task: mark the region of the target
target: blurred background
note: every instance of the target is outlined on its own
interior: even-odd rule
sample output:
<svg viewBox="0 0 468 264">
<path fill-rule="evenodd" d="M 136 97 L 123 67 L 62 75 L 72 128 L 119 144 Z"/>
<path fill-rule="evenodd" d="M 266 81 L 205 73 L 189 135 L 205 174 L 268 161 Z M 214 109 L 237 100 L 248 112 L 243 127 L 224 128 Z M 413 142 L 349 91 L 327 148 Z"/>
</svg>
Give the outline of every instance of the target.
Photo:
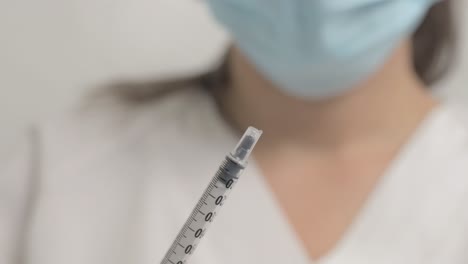
<svg viewBox="0 0 468 264">
<path fill-rule="evenodd" d="M 162 76 L 181 74 L 202 71 L 211 65 L 223 51 L 228 40 L 226 35 L 208 15 L 204 1 L 200 0 L 0 0 L 0 148 L 29 123 L 49 118 L 74 106 L 82 95 L 99 86 L 113 80 L 132 79 L 153 79 Z M 440 84 L 436 91 L 439 96 L 449 99 L 468 103 L 468 16 L 459 15 L 460 46 L 458 60 L 450 77 Z M 457 11 L 468 13 L 468 1 L 459 1 Z"/>
</svg>

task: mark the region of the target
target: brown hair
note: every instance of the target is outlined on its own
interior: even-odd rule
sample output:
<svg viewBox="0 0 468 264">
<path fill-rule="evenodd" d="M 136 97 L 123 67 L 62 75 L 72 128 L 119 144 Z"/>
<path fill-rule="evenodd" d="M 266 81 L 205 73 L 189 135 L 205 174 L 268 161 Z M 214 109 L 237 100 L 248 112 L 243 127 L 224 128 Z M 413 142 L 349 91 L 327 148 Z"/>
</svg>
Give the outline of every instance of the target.
<svg viewBox="0 0 468 264">
<path fill-rule="evenodd" d="M 432 85 L 443 77 L 449 70 L 454 58 L 456 40 L 455 36 L 456 34 L 452 0 L 446 0 L 440 2 L 432 7 L 428 13 L 425 19 L 413 36 L 413 59 L 415 70 L 422 81 L 427 85 Z"/>
<path fill-rule="evenodd" d="M 449 70 L 454 58 L 456 38 L 455 37 L 455 26 L 452 0 L 444 0 L 434 5 L 429 11 L 424 20 L 413 36 L 413 59 L 415 71 L 421 80 L 428 86 L 432 85 L 443 77 Z M 227 69 L 228 59 L 226 55 L 221 65 L 212 71 L 196 76 L 185 78 L 181 78 L 170 80 L 151 82 L 125 82 L 119 83 L 110 87 L 113 93 L 126 100 L 136 102 L 147 101 L 161 98 L 165 95 L 187 87 L 202 87 L 214 92 L 228 80 L 228 73 Z"/>
</svg>

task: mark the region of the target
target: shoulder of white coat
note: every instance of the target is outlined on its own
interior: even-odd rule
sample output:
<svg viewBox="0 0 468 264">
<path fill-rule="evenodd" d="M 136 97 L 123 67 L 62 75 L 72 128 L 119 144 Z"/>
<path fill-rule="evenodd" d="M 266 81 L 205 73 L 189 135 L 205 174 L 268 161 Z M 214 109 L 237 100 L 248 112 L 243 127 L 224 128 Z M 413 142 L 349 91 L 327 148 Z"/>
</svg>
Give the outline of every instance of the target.
<svg viewBox="0 0 468 264">
<path fill-rule="evenodd" d="M 458 130 L 453 137 L 460 136 L 459 146 L 453 156 L 453 162 L 451 163 L 453 167 L 447 169 L 447 174 L 451 174 L 452 170 L 456 177 L 451 179 L 454 181 L 454 194 L 460 189 L 463 193 L 456 209 L 457 213 L 453 217 L 452 225 L 453 235 L 450 236 L 453 241 L 452 244 L 456 245 L 453 250 L 464 256 L 464 261 L 468 260 L 468 255 L 465 249 L 468 247 L 468 169 L 468 107 L 464 105 L 453 105 L 451 108 L 451 112 L 454 118 L 459 125 L 454 129 Z"/>
<path fill-rule="evenodd" d="M 464 182 L 468 191 L 468 108 L 464 106 L 455 104 L 445 105 L 445 110 L 447 122 L 446 121 L 447 126 L 443 128 L 441 135 L 443 137 L 439 140 L 450 146 L 451 160 L 449 164 L 453 165 L 453 172 L 463 175 L 466 180 Z"/>
<path fill-rule="evenodd" d="M 41 134 L 47 157 L 55 163 L 67 164 L 83 159 L 99 162 L 99 160 L 114 153 L 120 153 L 136 151 L 144 151 L 147 145 L 161 144 L 178 137 L 182 137 L 186 134 L 195 134 L 202 124 L 210 124 L 209 119 L 213 117 L 213 103 L 209 95 L 201 87 L 183 87 L 183 88 L 150 101 L 142 102 L 129 102 L 113 96 L 107 96 L 89 101 L 85 101 L 75 109 L 43 124 L 41 128 Z"/>
<path fill-rule="evenodd" d="M 468 107 L 457 104 L 446 105 L 447 113 L 451 119 L 453 126 L 446 127 L 447 135 L 451 138 L 446 138 L 446 142 L 454 142 L 453 147 L 453 153 L 448 157 L 451 161 L 448 161 L 449 167 L 446 168 L 447 175 L 450 179 L 450 174 L 454 174 L 455 178 L 451 178 L 454 180 L 454 184 L 460 188 L 465 190 L 464 193 L 463 210 L 460 210 L 465 213 L 466 220 L 468 220 L 468 207 L 465 205 L 468 204 Z"/>
<path fill-rule="evenodd" d="M 450 103 L 446 105 L 446 106 L 453 115 L 453 116 L 459 120 L 461 124 L 466 127 L 467 131 L 468 129 L 468 106 L 463 104 L 457 103 Z"/>
<path fill-rule="evenodd" d="M 461 152 L 466 154 L 468 159 L 468 107 L 463 105 L 455 104 L 447 105 L 446 107 L 448 115 L 452 118 L 453 123 L 453 127 L 448 127 L 447 130 L 450 130 L 451 134 L 459 140 L 459 146 Z M 468 161 L 466 165 L 468 166 Z M 468 172 L 467 175 L 468 177 Z"/>
</svg>

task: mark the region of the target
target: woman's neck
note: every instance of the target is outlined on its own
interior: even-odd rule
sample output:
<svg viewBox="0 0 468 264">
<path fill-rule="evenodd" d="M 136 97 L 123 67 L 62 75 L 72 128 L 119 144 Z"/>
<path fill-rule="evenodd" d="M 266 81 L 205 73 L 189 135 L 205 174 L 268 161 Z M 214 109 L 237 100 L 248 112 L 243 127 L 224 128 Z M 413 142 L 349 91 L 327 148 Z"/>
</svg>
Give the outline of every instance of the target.
<svg viewBox="0 0 468 264">
<path fill-rule="evenodd" d="M 234 48 L 230 56 L 230 67 L 231 85 L 222 99 L 224 111 L 237 128 L 242 129 L 250 125 L 255 126 L 265 131 L 262 141 L 270 147 L 286 144 L 292 144 L 302 147 L 311 147 L 331 150 L 358 144 L 362 142 L 387 141 L 404 141 L 436 103 L 412 70 L 410 45 L 406 44 L 397 49 L 385 65 L 367 81 L 352 89 L 346 94 L 339 97 L 323 100 L 309 100 L 290 97 L 284 94 L 270 82 L 262 77 L 239 51 Z"/>
</svg>

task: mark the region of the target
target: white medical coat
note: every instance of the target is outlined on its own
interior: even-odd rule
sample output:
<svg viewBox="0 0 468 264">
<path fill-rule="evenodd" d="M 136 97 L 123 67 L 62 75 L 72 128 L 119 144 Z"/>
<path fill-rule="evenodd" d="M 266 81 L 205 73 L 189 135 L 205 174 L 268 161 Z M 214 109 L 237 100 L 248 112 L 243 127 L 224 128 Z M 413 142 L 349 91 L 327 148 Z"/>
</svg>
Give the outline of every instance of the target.
<svg viewBox="0 0 468 264">
<path fill-rule="evenodd" d="M 38 127 L 17 144 L 16 151 L 6 153 L 0 161 L 0 264 L 154 264 L 160 261 L 225 154 L 235 145 L 237 138 L 223 121 L 210 97 L 199 89 L 186 89 L 157 102 L 136 106 L 127 105 L 111 100 L 99 103 Z M 468 122 L 466 112 L 450 105 L 442 105 L 433 111 L 420 126 L 394 161 L 344 237 L 332 251 L 317 263 L 324 264 L 406 263 L 436 264 L 468 263 Z M 194 264 L 286 263 L 301 264 L 312 263 L 275 201 L 256 166 L 252 162 L 189 263 Z"/>
</svg>

